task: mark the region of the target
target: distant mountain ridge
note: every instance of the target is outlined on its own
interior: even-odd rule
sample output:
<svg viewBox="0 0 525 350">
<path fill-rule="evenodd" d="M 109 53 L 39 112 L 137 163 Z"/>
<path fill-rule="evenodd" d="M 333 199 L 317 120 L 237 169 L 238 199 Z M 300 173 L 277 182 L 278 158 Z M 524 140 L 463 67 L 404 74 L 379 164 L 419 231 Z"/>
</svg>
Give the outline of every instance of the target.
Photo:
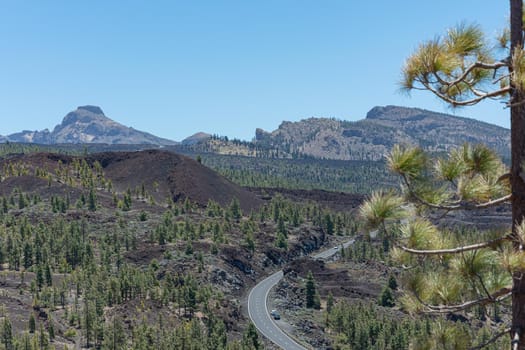
<svg viewBox="0 0 525 350">
<path fill-rule="evenodd" d="M 12 134 L 6 137 L 7 141 L 15 142 L 47 144 L 76 143 L 124 144 L 143 144 L 163 146 L 173 145 L 177 144 L 177 142 L 155 136 L 146 132 L 140 131 L 123 125 L 105 116 L 100 106 L 79 106 L 76 110 L 69 113 L 64 117 L 62 123 L 56 126 L 51 133 L 48 129 L 40 131 L 31 131 L 25 130 L 21 132 Z"/>
<path fill-rule="evenodd" d="M 299 156 L 304 155 L 318 158 L 348 160 L 377 160 L 382 158 L 394 144 L 407 144 L 418 145 L 429 151 L 437 152 L 444 151 L 467 142 L 472 143 L 484 143 L 505 157 L 510 154 L 510 131 L 505 128 L 472 119 L 434 112 L 422 109 L 394 106 L 379 106 L 371 109 L 365 119 L 353 122 L 326 118 L 311 118 L 295 122 L 283 122 L 275 131 L 267 132 L 261 129 L 257 129 L 254 143 L 259 147 L 263 148 L 278 149 L 281 156 Z"/>
<path fill-rule="evenodd" d="M 87 105 L 79 107 L 65 116 L 62 122 L 51 131 L 47 129 L 40 131 L 24 131 L 6 136 L 0 136 L 0 142 L 14 142 L 48 144 L 92 144 L 173 146 L 175 151 L 195 153 L 210 153 L 269 158 L 298 158 L 307 157 L 342 160 L 380 160 L 396 143 L 418 145 L 428 151 L 437 152 L 446 151 L 467 142 L 472 143 L 484 143 L 506 158 L 510 153 L 510 133 L 508 129 L 476 120 L 415 108 L 395 106 L 378 106 L 371 109 L 363 120 L 347 121 L 330 118 L 310 118 L 295 122 L 283 121 L 276 130 L 269 132 L 256 128 L 254 141 L 244 141 L 222 137 L 201 132 L 186 138 L 180 143 L 162 138 L 125 126 L 106 117 L 100 107 Z"/>
</svg>

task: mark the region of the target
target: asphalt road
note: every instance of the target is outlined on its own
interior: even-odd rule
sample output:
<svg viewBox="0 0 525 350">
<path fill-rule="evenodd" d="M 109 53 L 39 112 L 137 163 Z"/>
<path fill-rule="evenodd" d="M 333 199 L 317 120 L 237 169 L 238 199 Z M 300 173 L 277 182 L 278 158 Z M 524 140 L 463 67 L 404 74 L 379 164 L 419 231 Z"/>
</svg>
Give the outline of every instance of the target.
<svg viewBox="0 0 525 350">
<path fill-rule="evenodd" d="M 314 259 L 325 259 L 329 258 L 335 254 L 341 249 L 341 245 L 337 245 L 339 246 L 335 246 L 331 249 L 328 249 L 322 252 L 318 253 L 314 255 L 313 256 Z M 355 242 L 355 238 L 350 240 L 342 244 L 343 248 L 347 248 Z"/>
<path fill-rule="evenodd" d="M 261 334 L 282 348 L 288 350 L 307 350 L 287 335 L 277 326 L 276 322 L 282 322 L 273 320 L 267 307 L 267 301 L 268 295 L 272 287 L 276 285 L 283 277 L 283 271 L 280 270 L 258 283 L 251 291 L 248 298 L 248 310 L 249 316 L 252 321 Z"/>
<path fill-rule="evenodd" d="M 306 350 L 306 348 L 299 344 L 281 330 L 278 323 L 284 322 L 280 320 L 276 321 L 270 315 L 267 305 L 267 301 L 270 290 L 274 286 L 283 278 L 283 271 L 281 270 L 263 280 L 253 287 L 248 297 L 248 312 L 250 318 L 260 333 L 280 347 L 286 350 Z M 314 259 L 325 259 L 331 257 L 340 250 L 341 246 L 337 246 L 314 255 L 313 256 Z M 344 243 L 343 246 L 346 248 L 355 242 L 355 238 Z"/>
</svg>

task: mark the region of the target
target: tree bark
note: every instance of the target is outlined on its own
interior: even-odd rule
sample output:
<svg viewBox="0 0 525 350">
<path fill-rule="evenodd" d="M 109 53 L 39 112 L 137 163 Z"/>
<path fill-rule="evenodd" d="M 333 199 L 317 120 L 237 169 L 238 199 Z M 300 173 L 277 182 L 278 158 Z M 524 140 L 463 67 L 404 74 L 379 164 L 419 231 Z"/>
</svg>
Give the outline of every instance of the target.
<svg viewBox="0 0 525 350">
<path fill-rule="evenodd" d="M 525 173 L 522 172 L 522 165 L 525 165 L 525 106 L 519 102 L 524 101 L 525 96 L 524 92 L 519 90 L 511 80 L 511 94 L 510 98 L 511 106 L 511 172 L 512 208 L 512 214 L 513 234 L 517 235 L 517 228 L 521 223 L 525 215 Z M 512 349 L 525 350 L 525 273 L 521 272 L 516 272 L 513 276 L 512 301 L 512 323 L 511 327 Z M 523 11 L 523 5 L 522 0 L 510 0 L 510 20 L 511 42 L 511 58 L 515 49 L 523 47 L 523 21 L 522 17 Z M 514 249 L 522 251 L 525 249 L 516 239 Z M 512 72 L 512 65 L 509 70 Z"/>
</svg>

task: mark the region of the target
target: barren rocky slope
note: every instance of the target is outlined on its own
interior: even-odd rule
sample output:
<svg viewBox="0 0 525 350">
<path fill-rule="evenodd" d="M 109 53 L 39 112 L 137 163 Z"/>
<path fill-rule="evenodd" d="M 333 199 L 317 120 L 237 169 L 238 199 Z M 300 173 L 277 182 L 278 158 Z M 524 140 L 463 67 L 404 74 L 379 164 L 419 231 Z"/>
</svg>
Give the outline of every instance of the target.
<svg viewBox="0 0 525 350">
<path fill-rule="evenodd" d="M 509 154 L 510 134 L 508 129 L 475 120 L 420 109 L 394 106 L 375 107 L 369 111 L 365 119 L 354 122 L 323 118 L 311 118 L 295 122 L 284 122 L 275 130 L 269 133 L 257 128 L 255 144 L 261 147 L 277 149 L 284 155 L 305 155 L 318 158 L 352 160 L 379 160 L 395 143 L 419 145 L 429 151 L 439 152 L 464 143 L 484 143 L 504 156 Z"/>
<path fill-rule="evenodd" d="M 154 135 L 127 127 L 106 117 L 100 107 L 87 105 L 79 107 L 65 116 L 61 124 L 57 125 L 51 133 L 48 129 L 40 131 L 24 131 L 6 136 L 10 142 L 18 142 L 48 144 L 76 143 L 123 144 L 139 144 L 162 145 L 174 145 L 176 142 L 154 136 Z"/>
</svg>

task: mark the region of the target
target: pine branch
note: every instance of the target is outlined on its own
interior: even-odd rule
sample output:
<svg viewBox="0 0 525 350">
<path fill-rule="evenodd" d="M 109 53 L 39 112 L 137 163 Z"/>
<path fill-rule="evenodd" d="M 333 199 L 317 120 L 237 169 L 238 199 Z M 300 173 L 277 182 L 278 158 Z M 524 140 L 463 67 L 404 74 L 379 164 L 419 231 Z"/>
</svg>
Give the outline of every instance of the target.
<svg viewBox="0 0 525 350">
<path fill-rule="evenodd" d="M 418 196 L 411 186 L 410 182 L 405 174 L 401 174 L 407 187 L 409 191 L 411 196 L 420 203 L 424 205 L 433 209 L 445 210 L 449 211 L 458 210 L 473 210 L 484 209 L 488 208 L 492 206 L 498 205 L 510 200 L 512 196 L 511 194 L 502 197 L 494 200 L 479 204 L 473 204 L 469 203 L 453 205 L 443 205 L 431 203 Z M 498 180 L 498 183 L 502 179 L 506 179 L 509 174 L 506 174 L 501 176 Z"/>
<path fill-rule="evenodd" d="M 470 106 L 474 105 L 487 98 L 498 97 L 511 92 L 511 87 L 506 87 L 486 93 L 471 99 L 461 101 L 454 99 L 447 95 L 440 92 L 435 88 L 433 87 L 431 83 L 417 79 L 417 80 L 421 84 L 428 90 L 435 94 L 436 96 L 455 107 L 462 106 Z"/>
<path fill-rule="evenodd" d="M 458 247 L 447 249 L 423 250 L 414 249 L 403 246 L 399 246 L 399 248 L 406 252 L 413 254 L 420 255 L 435 255 L 454 254 L 473 250 L 477 250 L 483 248 L 492 246 L 502 241 L 511 239 L 511 235 L 510 234 L 485 242 L 484 242 L 466 246 Z"/>
<path fill-rule="evenodd" d="M 502 197 L 494 200 L 479 204 L 474 204 L 468 203 L 449 206 L 447 205 L 440 205 L 431 203 L 421 198 L 411 191 L 411 193 L 417 201 L 429 207 L 434 209 L 447 210 L 451 211 L 454 210 L 473 210 L 489 208 L 489 207 L 501 204 L 510 200 L 512 196 L 511 194 Z"/>
<path fill-rule="evenodd" d="M 479 281 L 486 295 L 490 298 L 491 296 L 483 281 L 482 277 L 477 273 L 475 273 L 475 274 Z"/>
<path fill-rule="evenodd" d="M 477 305 L 481 305 L 481 306 L 494 303 L 499 302 L 511 296 L 512 293 L 510 288 L 506 287 L 499 290 L 487 297 L 469 301 L 462 304 L 454 305 L 431 305 L 424 302 L 421 299 L 416 293 L 414 293 L 416 297 L 428 310 L 424 311 L 425 313 L 430 314 L 441 314 L 445 313 L 458 312 L 472 307 Z"/>
<path fill-rule="evenodd" d="M 449 82 L 444 83 L 448 86 L 453 86 L 465 81 L 467 77 L 473 70 L 478 68 L 490 70 L 491 69 L 496 70 L 503 67 L 508 66 L 508 63 L 500 61 L 492 64 L 488 64 L 483 62 L 476 62 L 472 64 L 458 77 L 454 80 Z"/>
</svg>

